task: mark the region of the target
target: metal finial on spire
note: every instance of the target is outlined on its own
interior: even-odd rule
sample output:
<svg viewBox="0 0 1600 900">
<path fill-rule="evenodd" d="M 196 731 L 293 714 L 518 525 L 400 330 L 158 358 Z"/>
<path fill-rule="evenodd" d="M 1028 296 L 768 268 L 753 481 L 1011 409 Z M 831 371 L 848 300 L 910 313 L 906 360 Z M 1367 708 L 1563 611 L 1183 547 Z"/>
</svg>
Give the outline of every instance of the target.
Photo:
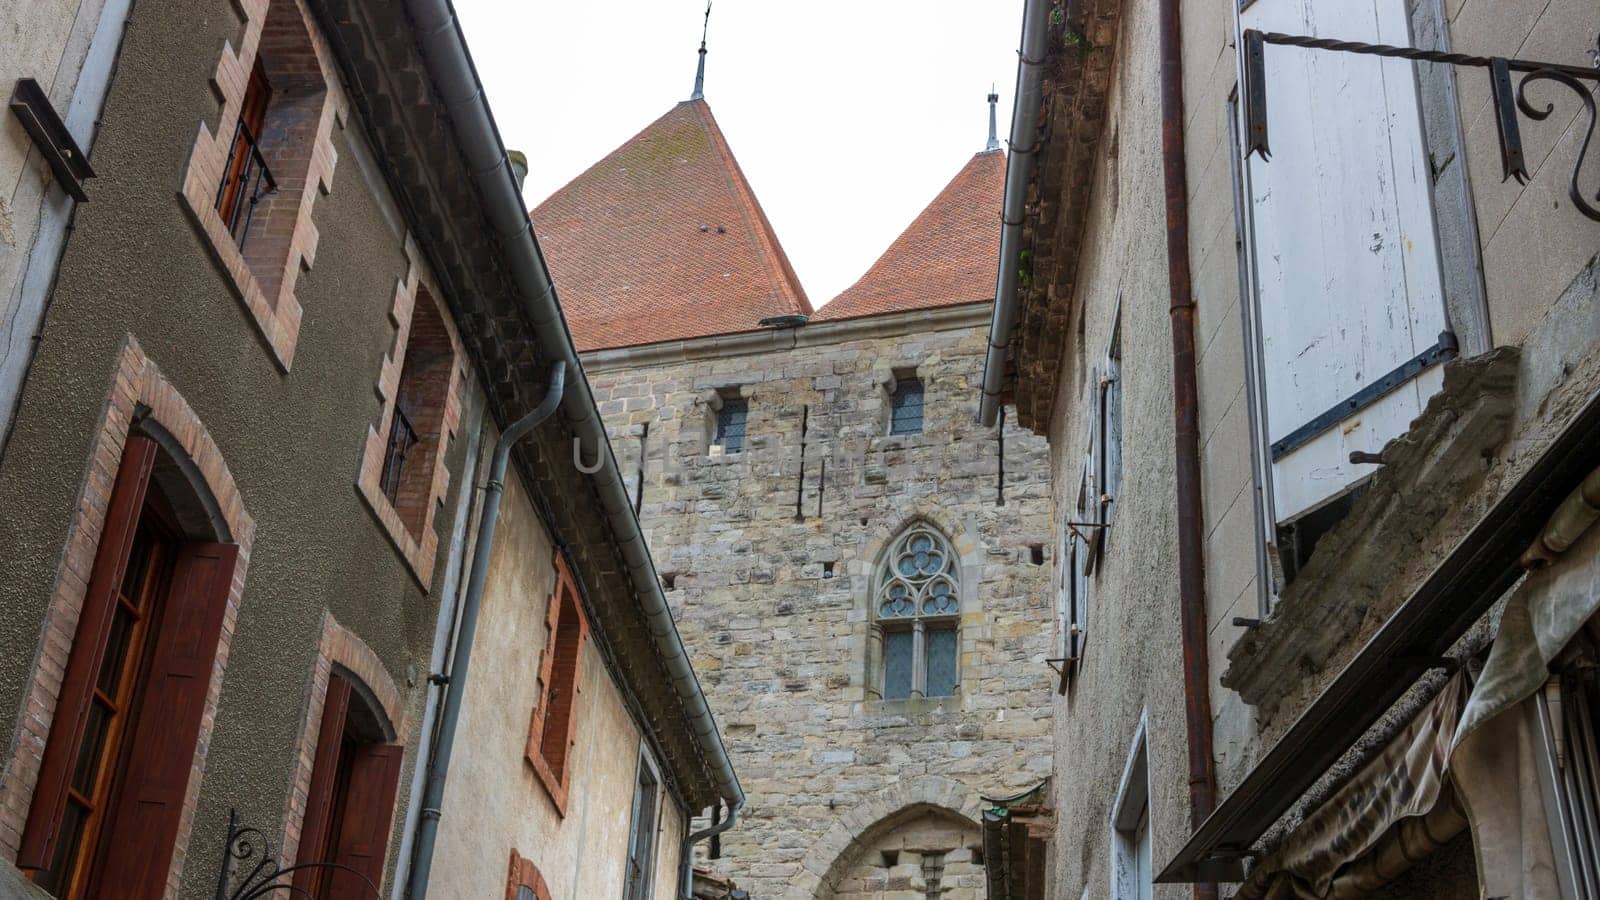
<svg viewBox="0 0 1600 900">
<path fill-rule="evenodd" d="M 703 93 L 705 73 L 705 63 L 707 51 L 706 39 L 709 26 L 709 17 L 711 10 L 711 0 L 708 0 L 704 17 L 702 40 L 698 52 L 698 67 L 693 90 L 690 101 L 703 99 Z"/>
<path fill-rule="evenodd" d="M 997 133 L 997 104 L 999 98 L 993 83 L 988 97 L 989 111 L 989 128 L 988 139 L 985 150 L 992 151 L 1000 149 Z"/>
</svg>

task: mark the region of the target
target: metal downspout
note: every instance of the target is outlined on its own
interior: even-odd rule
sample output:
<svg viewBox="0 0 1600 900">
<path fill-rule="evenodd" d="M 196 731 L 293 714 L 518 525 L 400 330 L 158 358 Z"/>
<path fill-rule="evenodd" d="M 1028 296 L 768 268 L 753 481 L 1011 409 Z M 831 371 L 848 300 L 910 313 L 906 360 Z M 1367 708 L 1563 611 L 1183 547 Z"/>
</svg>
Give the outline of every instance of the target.
<svg viewBox="0 0 1600 900">
<path fill-rule="evenodd" d="M 572 374 L 583 371 L 562 314 L 553 283 L 516 187 L 514 176 L 449 0 L 405 0 L 405 9 L 416 26 L 428 70 L 440 90 L 448 122 L 467 161 L 485 216 L 489 221 L 544 357 L 564 361 Z M 651 636 L 668 670 L 676 694 L 715 775 L 719 792 L 735 813 L 744 806 L 744 795 L 677 630 L 594 400 L 584 380 L 577 377 L 561 402 L 564 419 L 583 446 L 585 459 L 596 453 L 601 468 L 590 476 L 628 570 L 629 577 L 647 619 Z"/>
<path fill-rule="evenodd" d="M 554 413 L 565 392 L 566 365 L 562 360 L 552 364 L 546 395 L 534 409 L 508 427 L 499 437 L 494 448 L 482 503 L 467 591 L 462 603 L 459 633 L 448 679 L 436 746 L 425 786 L 408 891 L 413 898 L 424 898 L 426 894 L 442 807 L 443 795 L 464 697 L 482 598 L 498 517 L 510 452 L 519 440 Z"/>
<path fill-rule="evenodd" d="M 978 421 L 986 428 L 996 425 L 1009 341 L 1016 315 L 1018 270 L 1027 189 L 1037 161 L 1038 141 L 1038 112 L 1041 101 L 1043 67 L 1052 0 L 1027 0 L 1019 49 L 1018 74 L 1009 142 L 997 279 L 983 379 Z"/>
<path fill-rule="evenodd" d="M 683 900 L 692 900 L 692 878 L 693 848 L 696 843 L 727 831 L 734 825 L 744 804 L 743 796 L 730 805 L 728 815 L 723 821 L 700 831 L 687 834 L 682 843 L 680 854 L 680 895 Z"/>
<path fill-rule="evenodd" d="M 1216 800 L 1204 569 L 1204 530 L 1202 500 L 1194 301 L 1191 282 L 1180 5 L 1182 0 L 1160 0 L 1158 13 L 1163 160 L 1170 296 L 1169 310 L 1173 349 L 1173 374 L 1179 586 L 1191 830 L 1198 829 L 1214 809 Z M 1195 884 L 1195 898 L 1214 898 L 1217 893 L 1215 884 Z"/>
</svg>

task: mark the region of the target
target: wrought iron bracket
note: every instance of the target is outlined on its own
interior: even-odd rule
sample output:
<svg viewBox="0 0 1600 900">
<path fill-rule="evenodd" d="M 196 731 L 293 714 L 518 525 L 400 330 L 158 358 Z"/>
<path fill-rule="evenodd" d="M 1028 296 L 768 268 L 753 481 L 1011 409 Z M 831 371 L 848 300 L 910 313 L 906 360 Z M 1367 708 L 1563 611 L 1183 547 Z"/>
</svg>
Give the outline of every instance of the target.
<svg viewBox="0 0 1600 900">
<path fill-rule="evenodd" d="M 347 865 L 331 862 L 297 864 L 286 867 L 280 866 L 270 843 L 259 829 L 241 825 L 235 808 L 230 810 L 223 860 L 218 878 L 215 896 L 216 900 L 257 900 L 281 891 L 290 894 L 297 893 L 291 880 L 279 880 L 300 871 L 314 869 L 339 870 L 350 874 L 365 884 L 372 897 L 381 898 L 381 892 L 364 874 Z M 235 884 L 235 867 L 239 862 L 251 866 L 241 881 Z"/>
<path fill-rule="evenodd" d="M 34 78 L 19 78 L 15 84 L 9 104 L 12 111 L 39 150 L 63 189 L 79 202 L 86 202 L 88 198 L 83 185 L 84 180 L 95 177 L 95 173 L 70 132 L 51 104 L 45 92 Z"/>
<path fill-rule="evenodd" d="M 1376 381 L 1359 390 L 1274 443 L 1270 447 L 1272 461 L 1276 462 L 1343 420 L 1369 406 L 1430 367 L 1453 358 L 1458 354 L 1458 343 L 1454 333 L 1446 331 L 1441 333 L 1436 344 L 1392 370 Z"/>
<path fill-rule="evenodd" d="M 1596 127 L 1597 109 L 1593 86 L 1600 83 L 1600 42 L 1592 53 L 1597 68 L 1500 57 L 1489 57 L 1358 42 L 1316 38 L 1250 29 L 1243 33 L 1244 77 L 1245 155 L 1259 153 L 1264 162 L 1270 159 L 1264 56 L 1266 44 L 1394 58 L 1489 70 L 1492 102 L 1501 146 L 1503 181 L 1513 179 L 1524 185 L 1530 179 L 1521 142 L 1519 113 L 1533 121 L 1543 121 L 1555 111 L 1553 102 L 1538 108 L 1528 97 L 1529 85 L 1550 81 L 1568 87 L 1583 105 L 1588 122 L 1569 180 L 1569 197 L 1581 214 L 1600 223 L 1600 193 L 1589 199 L 1578 185 Z"/>
</svg>

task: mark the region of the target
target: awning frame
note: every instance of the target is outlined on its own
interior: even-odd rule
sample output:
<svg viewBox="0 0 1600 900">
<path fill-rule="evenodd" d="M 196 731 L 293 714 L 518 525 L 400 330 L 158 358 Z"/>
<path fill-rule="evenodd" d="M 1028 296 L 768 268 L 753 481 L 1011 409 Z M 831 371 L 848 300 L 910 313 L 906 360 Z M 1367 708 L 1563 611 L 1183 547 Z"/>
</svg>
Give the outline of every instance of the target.
<svg viewBox="0 0 1600 900">
<path fill-rule="evenodd" d="M 1423 672 L 1437 664 L 1452 646 L 1523 574 L 1517 561 L 1576 483 L 1600 464 L 1600 391 L 1590 395 L 1566 427 L 1519 480 L 1495 504 L 1413 594 L 1392 615 L 1166 865 L 1155 881 L 1162 883 L 1243 881 L 1245 858 L 1255 856 L 1254 844 L 1393 704 Z"/>
</svg>

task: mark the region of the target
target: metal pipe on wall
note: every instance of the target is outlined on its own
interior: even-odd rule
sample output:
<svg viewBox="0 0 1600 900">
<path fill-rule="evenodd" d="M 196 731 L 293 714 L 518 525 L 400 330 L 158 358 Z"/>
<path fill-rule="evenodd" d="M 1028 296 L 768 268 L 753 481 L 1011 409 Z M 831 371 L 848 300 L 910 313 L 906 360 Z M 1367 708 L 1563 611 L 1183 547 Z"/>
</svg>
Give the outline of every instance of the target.
<svg viewBox="0 0 1600 900">
<path fill-rule="evenodd" d="M 464 698 L 478 620 L 510 453 L 517 442 L 555 412 L 565 393 L 566 364 L 559 360 L 551 366 L 546 395 L 534 409 L 508 427 L 498 438 L 492 455 L 482 503 L 467 591 L 461 605 L 459 632 L 448 678 L 436 745 L 426 781 L 415 845 L 416 849 L 409 880 L 411 897 L 425 898 L 442 807 L 444 790 Z"/>
<path fill-rule="evenodd" d="M 1181 0 L 1160 0 L 1158 12 L 1162 138 L 1170 302 L 1169 311 L 1172 338 L 1179 586 L 1191 828 L 1197 830 L 1214 809 L 1216 801 L 1204 564 L 1204 543 L 1194 299 L 1191 282 L 1182 54 Z M 1195 898 L 1215 898 L 1215 884 L 1195 884 Z"/>
<path fill-rule="evenodd" d="M 429 74 L 439 86 L 450 127 L 470 167 L 484 215 L 497 238 L 511 279 L 520 291 L 525 315 L 537 337 L 542 358 L 562 360 L 574 375 L 583 371 L 529 218 L 450 0 L 406 0 L 405 7 L 416 26 Z M 698 742 L 707 751 L 721 797 L 730 804 L 730 822 L 744 805 L 745 797 L 672 617 L 620 471 L 593 398 L 584 380 L 577 377 L 561 403 L 564 420 L 584 445 L 598 448 L 598 466 L 591 479 L 648 622 L 651 636 L 670 675 L 673 688 Z M 685 897 L 691 886 L 679 885 Z"/>
<path fill-rule="evenodd" d="M 1038 141 L 1038 112 L 1041 101 L 1043 69 L 1052 0 L 1026 0 L 1020 45 L 1017 82 L 1010 136 L 1004 196 L 1001 215 L 1002 224 L 996 288 L 983 378 L 978 421 L 985 427 L 993 427 L 997 420 L 1010 336 L 1016 315 L 1018 270 L 1027 189 L 1037 161 Z"/>
</svg>

